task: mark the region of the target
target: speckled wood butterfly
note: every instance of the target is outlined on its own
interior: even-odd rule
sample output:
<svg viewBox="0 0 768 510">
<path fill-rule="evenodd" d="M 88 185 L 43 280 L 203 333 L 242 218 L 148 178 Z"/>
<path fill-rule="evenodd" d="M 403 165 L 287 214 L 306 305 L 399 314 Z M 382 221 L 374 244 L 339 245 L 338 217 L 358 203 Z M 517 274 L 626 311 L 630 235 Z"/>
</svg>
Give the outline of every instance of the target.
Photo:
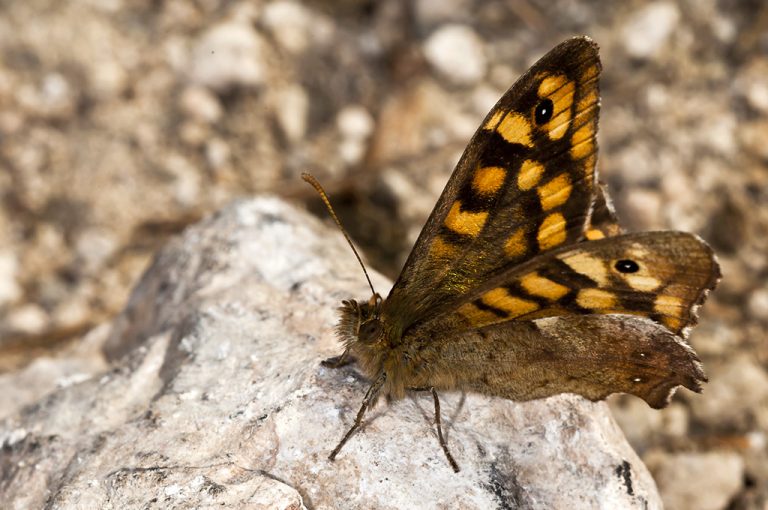
<svg viewBox="0 0 768 510">
<path fill-rule="evenodd" d="M 719 279 L 720 271 L 712 250 L 695 235 L 674 231 L 622 233 L 604 188 L 598 184 L 595 167 L 599 99 L 598 80 L 601 69 L 596 43 L 585 37 L 564 41 L 535 64 L 500 99 L 471 140 L 424 227 L 400 275 L 386 300 L 374 292 L 369 302 L 344 301 L 337 333 L 346 346 L 343 354 L 323 363 L 338 367 L 354 359 L 372 382 L 353 425 L 329 457 L 333 459 L 362 421 L 365 411 L 381 397 L 402 398 L 407 390 L 420 389 L 433 392 L 439 441 L 453 469 L 459 471 L 442 435 L 437 391 L 459 389 L 521 401 L 570 392 L 598 401 L 615 392 L 633 393 L 654 408 L 665 407 L 678 385 L 698 392 L 706 379 L 697 355 L 684 340 L 697 319 L 696 310 Z M 312 176 L 304 177 L 322 192 Z"/>
</svg>

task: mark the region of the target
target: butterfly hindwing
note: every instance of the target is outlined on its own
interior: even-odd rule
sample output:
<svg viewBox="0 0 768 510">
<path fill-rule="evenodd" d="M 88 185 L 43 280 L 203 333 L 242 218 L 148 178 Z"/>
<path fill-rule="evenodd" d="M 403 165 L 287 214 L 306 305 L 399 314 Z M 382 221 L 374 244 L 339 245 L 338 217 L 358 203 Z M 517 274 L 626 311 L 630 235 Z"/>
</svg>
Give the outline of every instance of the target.
<svg viewBox="0 0 768 510">
<path fill-rule="evenodd" d="M 429 373 L 425 371 L 423 383 L 454 388 L 521 401 L 542 398 L 566 392 L 579 394 L 592 400 L 600 400 L 615 392 L 631 393 L 643 399 L 653 408 L 665 407 L 677 386 L 681 385 L 698 392 L 706 378 L 697 356 L 681 337 L 648 318 L 628 315 L 581 315 L 565 317 L 552 317 L 529 321 L 512 321 L 464 331 L 455 330 L 450 319 L 444 319 L 429 346 Z M 450 377 L 435 377 L 428 374 L 450 374 Z"/>
<path fill-rule="evenodd" d="M 464 329 L 475 329 L 512 320 L 521 321 L 545 317 L 587 314 L 625 314 L 645 316 L 679 335 L 696 322 L 696 308 L 715 285 L 719 276 L 719 270 L 711 249 L 695 235 L 680 232 L 665 231 L 626 234 L 600 240 L 583 242 L 538 256 L 530 261 L 485 282 L 478 292 L 450 314 L 464 318 Z"/>
<path fill-rule="evenodd" d="M 469 144 L 420 235 L 399 278 L 386 301 L 382 313 L 405 328 L 418 319 L 427 318 L 435 307 L 469 292 L 483 280 L 506 267 L 519 264 L 541 253 L 578 240 L 583 236 L 596 191 L 594 170 L 599 103 L 598 78 L 601 69 L 596 45 L 587 38 L 575 38 L 562 43 L 546 55 L 513 85 L 491 111 Z"/>
</svg>

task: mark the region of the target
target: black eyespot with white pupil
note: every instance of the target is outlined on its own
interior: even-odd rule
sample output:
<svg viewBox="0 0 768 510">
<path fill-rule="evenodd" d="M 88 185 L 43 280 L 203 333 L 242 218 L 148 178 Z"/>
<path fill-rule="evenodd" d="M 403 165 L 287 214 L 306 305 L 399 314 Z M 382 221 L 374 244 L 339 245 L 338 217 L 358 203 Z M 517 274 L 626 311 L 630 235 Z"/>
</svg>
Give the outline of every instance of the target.
<svg viewBox="0 0 768 510">
<path fill-rule="evenodd" d="M 637 262 L 627 259 L 618 260 L 615 264 L 615 269 L 621 273 L 628 274 L 637 272 L 640 268 Z"/>
<path fill-rule="evenodd" d="M 542 99 L 537 105 L 534 113 L 535 117 L 535 121 L 539 126 L 547 122 L 552 118 L 553 112 L 553 102 L 549 99 Z"/>
</svg>

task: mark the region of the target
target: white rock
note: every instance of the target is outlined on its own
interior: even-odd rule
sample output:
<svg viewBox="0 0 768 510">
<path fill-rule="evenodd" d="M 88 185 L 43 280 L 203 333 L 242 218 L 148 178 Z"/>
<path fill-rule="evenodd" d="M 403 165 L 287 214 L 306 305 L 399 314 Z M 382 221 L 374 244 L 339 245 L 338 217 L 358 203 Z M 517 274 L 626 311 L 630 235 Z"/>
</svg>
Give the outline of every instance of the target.
<svg viewBox="0 0 768 510">
<path fill-rule="evenodd" d="M 680 18 L 680 12 L 675 4 L 663 1 L 659 1 L 645 5 L 632 14 L 622 29 L 622 42 L 627 52 L 633 57 L 643 59 L 651 58 L 664 47 L 669 37 L 675 29 Z"/>
<path fill-rule="evenodd" d="M 651 476 L 622 436 L 605 403 L 593 403 L 569 394 L 523 404 L 474 394 L 443 394 L 443 416 L 449 443 L 463 470 L 453 474 L 440 450 L 432 425 L 432 399 L 423 393 L 377 408 L 333 463 L 326 459 L 329 451 L 351 423 L 367 386 L 353 365 L 337 371 L 320 367 L 318 361 L 341 351 L 334 332 L 336 307 L 343 297 L 365 298 L 369 292 L 351 253 L 338 231 L 275 198 L 263 198 L 233 205 L 193 227 L 162 250 L 133 293 L 104 348 L 116 365 L 107 373 L 58 390 L 0 423 L 0 438 L 18 437 L 4 444 L 3 462 L 13 467 L 0 486 L 0 500 L 10 507 L 115 508 L 154 506 L 305 509 L 305 504 L 317 508 L 357 508 L 405 508 L 417 501 L 421 508 L 567 508 L 577 503 L 584 508 L 661 508 Z M 383 292 L 389 283 L 373 271 L 373 284 Z"/>
<path fill-rule="evenodd" d="M 194 83 L 209 87 L 215 90 L 224 90 L 236 86 L 252 87 L 262 84 L 265 78 L 263 58 L 264 44 L 260 36 L 249 24 L 239 21 L 229 21 L 214 26 L 206 32 L 196 44 L 193 50 L 188 72 L 190 78 Z"/>
<path fill-rule="evenodd" d="M 476 83 L 484 77 L 487 69 L 487 63 L 483 42 L 473 29 L 466 25 L 450 24 L 440 28 L 429 37 L 424 44 L 424 55 L 431 66 L 445 78 L 458 85 L 471 85 Z"/>
<path fill-rule="evenodd" d="M 14 253 L 8 250 L 0 251 L 0 308 L 13 302 L 20 298 L 22 291 L 17 279 L 19 267 L 17 258 Z"/>
</svg>

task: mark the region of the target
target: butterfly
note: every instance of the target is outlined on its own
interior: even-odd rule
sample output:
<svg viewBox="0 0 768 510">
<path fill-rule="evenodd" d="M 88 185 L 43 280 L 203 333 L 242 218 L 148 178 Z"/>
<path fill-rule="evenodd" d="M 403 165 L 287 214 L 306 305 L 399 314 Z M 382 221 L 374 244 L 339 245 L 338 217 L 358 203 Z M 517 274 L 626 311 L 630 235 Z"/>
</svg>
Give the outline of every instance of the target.
<svg viewBox="0 0 768 510">
<path fill-rule="evenodd" d="M 365 412 L 382 396 L 399 400 L 410 390 L 428 390 L 433 394 L 439 442 L 455 472 L 459 470 L 443 436 L 437 391 L 463 390 L 522 402 L 568 392 L 596 401 L 618 391 L 639 396 L 655 409 L 666 406 L 679 385 L 700 393 L 706 378 L 697 354 L 686 342 L 688 331 L 697 321 L 697 310 L 720 278 L 719 266 L 709 245 L 693 234 L 670 231 L 623 233 L 605 188 L 597 181 L 596 169 L 600 63 L 597 44 L 585 36 L 561 42 L 527 71 L 499 100 L 471 139 L 420 234 L 400 274 L 386 300 L 373 290 L 369 301 L 343 301 L 337 333 L 345 348 L 342 355 L 323 363 L 336 368 L 355 360 L 371 382 L 354 423 L 330 455 L 332 461 L 362 423 Z M 315 186 L 341 228 L 317 180 L 305 174 L 305 179 Z"/>
</svg>

